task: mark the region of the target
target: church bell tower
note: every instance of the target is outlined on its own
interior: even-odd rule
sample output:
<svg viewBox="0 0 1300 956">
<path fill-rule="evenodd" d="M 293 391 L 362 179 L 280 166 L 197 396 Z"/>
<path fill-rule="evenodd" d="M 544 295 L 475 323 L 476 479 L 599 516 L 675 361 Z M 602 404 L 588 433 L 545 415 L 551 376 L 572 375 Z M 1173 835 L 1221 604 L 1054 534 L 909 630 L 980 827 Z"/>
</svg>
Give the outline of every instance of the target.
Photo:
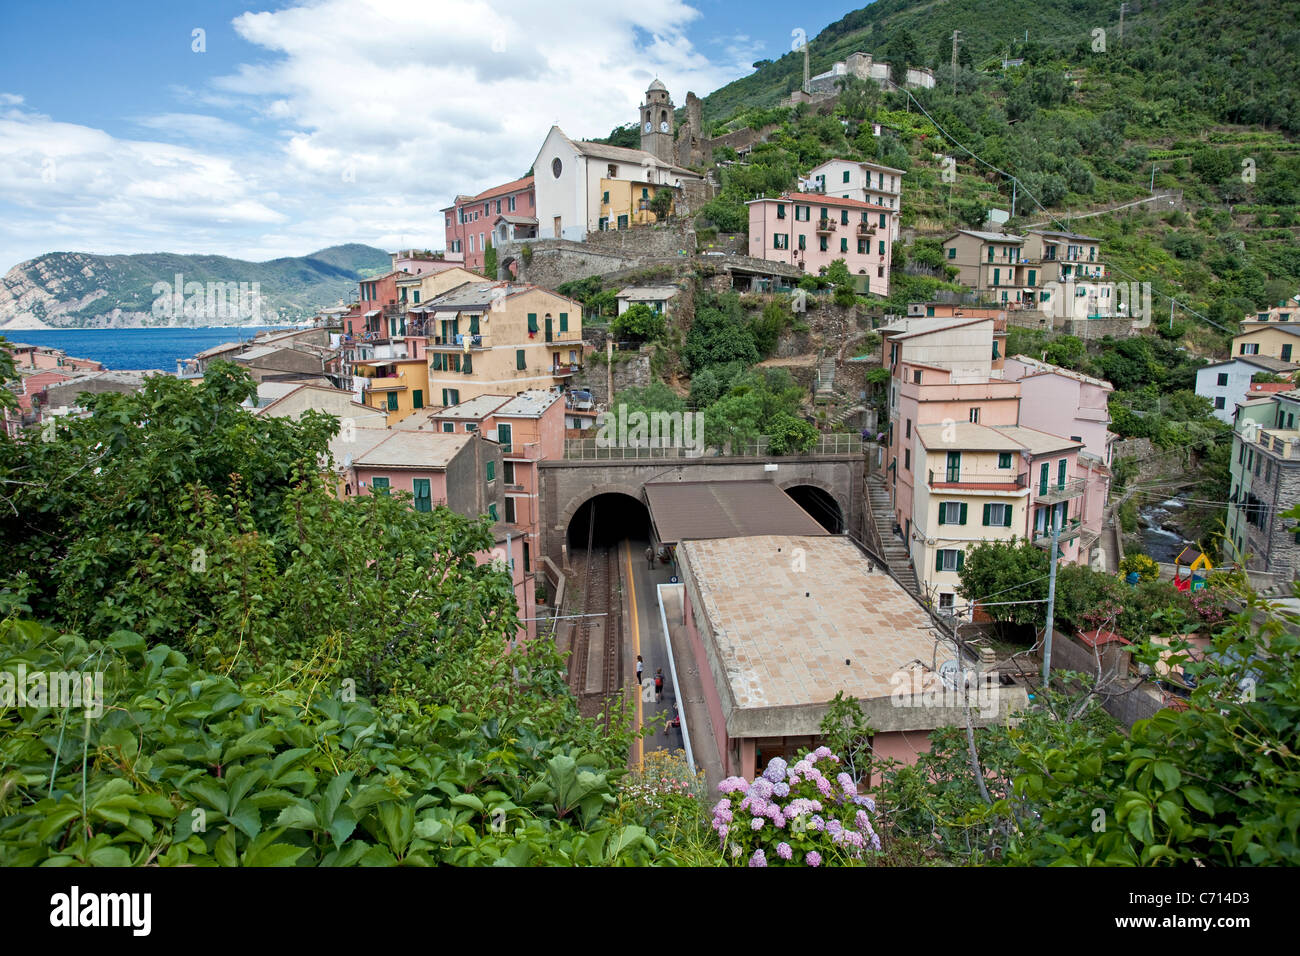
<svg viewBox="0 0 1300 956">
<path fill-rule="evenodd" d="M 645 100 L 640 109 L 641 133 L 641 148 L 667 163 L 673 163 L 674 129 L 674 107 L 664 84 L 656 78 L 650 85 L 645 94 Z"/>
</svg>

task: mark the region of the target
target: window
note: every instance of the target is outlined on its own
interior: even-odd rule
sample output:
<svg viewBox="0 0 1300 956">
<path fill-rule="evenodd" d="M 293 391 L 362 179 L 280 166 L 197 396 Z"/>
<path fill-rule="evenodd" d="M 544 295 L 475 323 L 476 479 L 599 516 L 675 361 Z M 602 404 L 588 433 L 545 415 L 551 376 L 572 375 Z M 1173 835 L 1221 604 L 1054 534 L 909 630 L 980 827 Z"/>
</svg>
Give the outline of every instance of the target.
<svg viewBox="0 0 1300 956">
<path fill-rule="evenodd" d="M 966 525 L 967 513 L 967 504 L 962 502 L 941 502 L 939 506 L 938 521 L 939 525 Z"/>
<path fill-rule="evenodd" d="M 472 363 L 472 355 L 466 352 L 463 356 L 462 367 L 461 371 L 465 374 L 472 374 L 473 370 Z"/>
<path fill-rule="evenodd" d="M 505 484 L 511 485 L 516 484 L 515 477 L 515 463 L 512 461 L 504 461 L 502 469 L 502 477 Z"/>
<path fill-rule="evenodd" d="M 886 250 L 885 249 L 885 244 L 884 240 L 878 240 L 878 254 L 884 255 Z"/>
<path fill-rule="evenodd" d="M 459 394 L 458 389 L 442 389 L 443 404 L 446 408 L 459 404 Z"/>
<path fill-rule="evenodd" d="M 964 555 L 961 549 L 941 549 L 936 552 L 936 571 L 960 571 L 964 565 Z"/>
<path fill-rule="evenodd" d="M 486 462 L 486 479 L 489 483 L 495 480 L 495 461 L 490 460 Z"/>
<path fill-rule="evenodd" d="M 879 227 L 883 229 L 886 225 L 886 213 L 879 213 Z"/>
<path fill-rule="evenodd" d="M 511 497 L 504 498 L 505 510 L 505 521 L 511 523 L 516 522 L 515 499 Z"/>
<path fill-rule="evenodd" d="M 947 251 L 947 259 L 955 259 L 957 249 L 954 247 L 950 247 Z"/>
<path fill-rule="evenodd" d="M 1008 469 L 1012 467 L 1012 453 L 1004 452 L 998 454 L 998 469 Z"/>
<path fill-rule="evenodd" d="M 604 191 L 602 194 L 602 204 L 608 205 L 610 201 L 609 196 L 609 191 Z"/>
<path fill-rule="evenodd" d="M 784 205 L 778 203 L 776 207 L 776 219 L 784 219 L 786 218 Z"/>
<path fill-rule="evenodd" d="M 969 411 L 969 422 L 979 424 L 980 409 L 977 407 L 972 407 Z"/>
<path fill-rule="evenodd" d="M 396 392 L 390 392 L 387 396 L 387 410 L 391 412 L 399 410 L 399 400 Z"/>
<path fill-rule="evenodd" d="M 527 329 L 529 333 L 537 333 L 539 330 L 537 314 L 535 313 L 527 313 Z"/>
<path fill-rule="evenodd" d="M 921 384 L 922 380 L 922 371 L 918 369 L 913 371 L 913 384 Z"/>
<path fill-rule="evenodd" d="M 1245 355 L 1256 355 L 1259 351 L 1259 343 L 1243 343 L 1240 347 L 1240 354 Z"/>
<path fill-rule="evenodd" d="M 447 433 L 454 433 L 455 429 L 455 425 L 454 422 L 442 422 L 442 432 Z"/>
<path fill-rule="evenodd" d="M 840 253 L 848 253 L 848 239 L 845 237 L 841 237 L 840 248 Z"/>
<path fill-rule="evenodd" d="M 413 391 L 413 409 L 420 409 L 424 408 L 423 394 L 423 390 L 417 389 Z"/>
<path fill-rule="evenodd" d="M 820 236 L 819 239 L 819 251 L 828 251 L 828 241 L 826 236 Z"/>
<path fill-rule="evenodd" d="M 1219 373 L 1217 376 L 1217 385 L 1221 387 L 1228 384 L 1228 373 Z"/>
<path fill-rule="evenodd" d="M 516 352 L 516 366 L 517 370 L 526 370 L 526 363 L 525 350 L 519 348 Z"/>
<path fill-rule="evenodd" d="M 496 505 L 497 504 L 493 503 L 488 505 L 488 513 L 490 517 L 494 522 L 499 520 Z"/>
<path fill-rule="evenodd" d="M 905 449 L 904 466 L 905 470 L 910 470 L 910 449 Z"/>
<path fill-rule="evenodd" d="M 420 512 L 432 512 L 432 506 L 430 480 L 426 478 L 413 479 L 414 509 Z"/>
<path fill-rule="evenodd" d="M 1068 459 L 1061 459 L 1058 463 L 1058 488 L 1065 488 L 1067 477 L 1067 469 Z"/>
<path fill-rule="evenodd" d="M 948 452 L 946 458 L 946 481 L 955 483 L 960 480 L 961 452 Z"/>
<path fill-rule="evenodd" d="M 372 480 L 372 492 L 376 494 L 388 494 L 390 489 L 390 482 L 388 477 L 374 477 Z"/>
<path fill-rule="evenodd" d="M 559 312 L 559 332 L 568 332 L 568 312 Z"/>
<path fill-rule="evenodd" d="M 940 609 L 946 609 L 951 610 L 954 606 L 954 601 L 955 595 L 951 592 L 944 592 L 939 594 L 939 605 Z"/>
<path fill-rule="evenodd" d="M 1046 495 L 1048 488 L 1050 465 L 1045 462 L 1041 464 L 1039 482 L 1039 495 Z"/>
<path fill-rule="evenodd" d="M 528 542 L 526 540 L 522 543 L 522 547 L 524 570 L 526 572 L 531 572 L 530 549 Z"/>
<path fill-rule="evenodd" d="M 905 438 L 910 439 L 911 437 L 911 420 L 907 418 L 905 425 Z"/>
<path fill-rule="evenodd" d="M 1226 400 L 1224 396 L 1219 396 L 1214 399 L 1214 408 L 1217 410 L 1223 410 L 1226 406 Z"/>
<path fill-rule="evenodd" d="M 810 221 L 810 207 L 806 205 L 795 205 L 795 221 Z"/>
<path fill-rule="evenodd" d="M 498 433 L 498 442 L 501 446 L 504 454 L 512 454 L 512 426 L 508 424 L 500 424 L 497 429 Z"/>
<path fill-rule="evenodd" d="M 843 182 L 846 183 L 850 182 L 850 173 L 847 169 L 843 173 Z"/>
<path fill-rule="evenodd" d="M 867 240 L 862 239 L 858 239 L 857 244 L 857 253 L 862 255 L 867 253 Z"/>
<path fill-rule="evenodd" d="M 1280 359 L 1285 362 L 1290 362 L 1292 357 L 1292 344 L 1283 344 L 1281 348 Z"/>
<path fill-rule="evenodd" d="M 773 248 L 779 250 L 785 250 L 789 248 L 789 235 L 782 233 L 774 233 L 773 238 Z"/>
<path fill-rule="evenodd" d="M 983 506 L 983 525 L 990 527 L 1010 527 L 1011 523 L 1012 509 L 1010 505 L 1002 503 L 988 503 Z"/>
<path fill-rule="evenodd" d="M 806 250 L 806 237 L 803 233 L 798 236 L 798 250 Z"/>
<path fill-rule="evenodd" d="M 841 210 L 841 225 L 849 225 L 849 214 L 847 209 L 843 209 L 845 210 Z"/>
</svg>

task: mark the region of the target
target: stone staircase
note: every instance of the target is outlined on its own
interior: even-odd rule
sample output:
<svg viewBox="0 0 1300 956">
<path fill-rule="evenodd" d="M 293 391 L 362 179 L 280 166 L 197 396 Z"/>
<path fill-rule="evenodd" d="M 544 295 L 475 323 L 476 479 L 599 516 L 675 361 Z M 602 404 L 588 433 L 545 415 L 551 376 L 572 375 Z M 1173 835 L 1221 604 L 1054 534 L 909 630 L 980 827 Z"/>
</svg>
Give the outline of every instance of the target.
<svg viewBox="0 0 1300 956">
<path fill-rule="evenodd" d="M 891 571 L 909 592 L 916 596 L 920 593 L 915 573 L 909 562 L 910 554 L 904 541 L 893 533 L 893 515 L 888 489 L 883 481 L 873 474 L 867 478 L 868 501 L 871 515 L 883 552 L 883 556 Z"/>
<path fill-rule="evenodd" d="M 814 396 L 815 401 L 819 403 L 833 400 L 835 393 L 835 384 L 836 364 L 834 356 L 823 356 L 820 362 L 817 387 Z"/>
</svg>

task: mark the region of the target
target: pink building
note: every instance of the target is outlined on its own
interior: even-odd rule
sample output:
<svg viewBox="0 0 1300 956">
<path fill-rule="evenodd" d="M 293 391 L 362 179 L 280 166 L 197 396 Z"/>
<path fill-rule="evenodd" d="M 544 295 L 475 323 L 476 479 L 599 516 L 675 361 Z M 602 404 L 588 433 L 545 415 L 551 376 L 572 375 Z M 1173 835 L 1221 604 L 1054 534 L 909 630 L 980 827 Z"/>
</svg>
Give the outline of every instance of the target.
<svg viewBox="0 0 1300 956">
<path fill-rule="evenodd" d="M 21 343 L 6 343 L 4 348 L 12 354 L 17 369 L 78 370 L 101 371 L 104 367 L 99 361 L 69 357 L 63 350 Z"/>
<path fill-rule="evenodd" d="M 484 252 L 500 217 L 505 217 L 508 225 L 523 227 L 531 220 L 535 235 L 536 223 L 536 202 L 533 176 L 529 176 L 485 190 L 474 196 L 458 196 L 452 205 L 444 208 L 447 258 L 463 260 L 464 267 L 481 273 L 484 265 Z"/>
<path fill-rule="evenodd" d="M 1074 515 L 1082 520 L 1080 556 L 1085 558 L 1102 531 L 1111 477 L 1112 444 L 1118 438 L 1108 430 L 1110 421 L 1108 401 L 1113 389 L 1111 383 L 1023 355 L 1017 355 L 1006 360 L 1004 373 L 1007 379 L 1019 382 L 1022 397 L 1021 424 L 1082 443 L 1077 459 L 1077 476 L 1084 481 L 1084 489 Z"/>
<path fill-rule="evenodd" d="M 892 243 L 889 220 L 891 209 L 857 200 L 810 193 L 787 193 L 776 199 L 757 199 L 749 202 L 749 253 L 751 257 L 792 264 L 814 275 L 825 269 L 833 260 L 844 259 L 851 275 L 865 277 L 866 291 L 883 296 L 888 294 Z"/>
<path fill-rule="evenodd" d="M 502 454 L 501 475 L 503 501 L 501 520 L 522 539 L 521 563 L 525 573 L 535 573 L 535 559 L 540 553 L 539 463 L 544 460 L 557 460 L 563 457 L 565 433 L 565 404 L 561 393 L 544 390 L 527 390 L 513 397 L 502 395 L 482 395 L 457 405 L 426 414 L 411 416 L 398 424 L 396 428 L 448 435 L 477 435 L 497 443 Z"/>
</svg>

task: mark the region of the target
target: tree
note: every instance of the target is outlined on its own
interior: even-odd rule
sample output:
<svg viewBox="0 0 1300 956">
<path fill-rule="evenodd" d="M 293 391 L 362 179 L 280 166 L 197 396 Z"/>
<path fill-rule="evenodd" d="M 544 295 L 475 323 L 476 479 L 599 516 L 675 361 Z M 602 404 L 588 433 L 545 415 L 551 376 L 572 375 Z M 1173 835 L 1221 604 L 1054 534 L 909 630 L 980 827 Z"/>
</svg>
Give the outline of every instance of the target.
<svg viewBox="0 0 1300 956">
<path fill-rule="evenodd" d="M 673 190 L 659 187 L 650 203 L 650 209 L 655 214 L 657 222 L 663 222 L 668 219 L 674 200 Z"/>
<path fill-rule="evenodd" d="M 1050 567 L 1047 552 L 1030 541 L 1013 537 L 1006 541 L 984 541 L 967 548 L 959 575 L 960 583 L 956 592 L 970 602 L 979 604 L 999 624 L 1036 625 L 1045 618 L 1045 606 L 1039 602 L 1046 600 Z"/>
<path fill-rule="evenodd" d="M 702 301 L 697 309 L 694 321 L 686 339 L 683 355 L 692 373 L 711 365 L 737 361 L 751 366 L 760 360 L 751 329 L 745 322 L 738 297 L 733 293 Z"/>
<path fill-rule="evenodd" d="M 498 275 L 498 255 L 490 238 L 484 251 L 484 274 L 490 279 L 496 279 Z"/>
<path fill-rule="evenodd" d="M 623 340 L 648 341 L 660 338 L 665 330 L 665 319 L 662 313 L 653 310 L 645 304 L 639 303 L 630 306 L 621 314 L 614 317 L 610 324 L 610 330 L 616 339 Z"/>
<path fill-rule="evenodd" d="M 831 261 L 826 268 L 825 277 L 833 286 L 850 285 L 852 281 L 852 276 L 847 266 L 845 259 L 840 258 Z"/>
</svg>

